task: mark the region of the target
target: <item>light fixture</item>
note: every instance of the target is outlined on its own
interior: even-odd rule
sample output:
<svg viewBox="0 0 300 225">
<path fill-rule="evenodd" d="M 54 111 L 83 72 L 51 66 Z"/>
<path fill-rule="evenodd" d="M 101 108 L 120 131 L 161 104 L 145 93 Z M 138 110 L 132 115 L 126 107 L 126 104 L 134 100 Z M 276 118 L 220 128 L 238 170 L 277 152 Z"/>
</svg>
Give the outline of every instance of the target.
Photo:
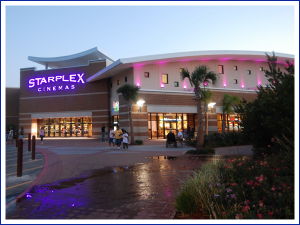
<svg viewBox="0 0 300 225">
<path fill-rule="evenodd" d="M 139 100 L 137 103 L 140 107 L 138 111 L 141 112 L 142 112 L 142 107 L 145 102 L 144 100 Z"/>
<path fill-rule="evenodd" d="M 213 106 L 217 103 L 214 102 L 212 102 L 208 104 L 209 105 L 207 106 L 211 108 L 211 113 L 213 113 Z"/>
<path fill-rule="evenodd" d="M 244 85 L 242 85 L 242 89 L 244 89 Z"/>
<path fill-rule="evenodd" d="M 226 84 L 222 85 L 225 87 L 223 88 L 226 88 Z"/>
<path fill-rule="evenodd" d="M 161 87 L 161 89 L 164 89 L 164 84 L 162 82 Z"/>
<path fill-rule="evenodd" d="M 184 85 L 184 90 L 186 90 L 186 85 Z"/>
<path fill-rule="evenodd" d="M 140 83 L 137 83 L 136 85 L 139 89 L 140 87 Z"/>
</svg>

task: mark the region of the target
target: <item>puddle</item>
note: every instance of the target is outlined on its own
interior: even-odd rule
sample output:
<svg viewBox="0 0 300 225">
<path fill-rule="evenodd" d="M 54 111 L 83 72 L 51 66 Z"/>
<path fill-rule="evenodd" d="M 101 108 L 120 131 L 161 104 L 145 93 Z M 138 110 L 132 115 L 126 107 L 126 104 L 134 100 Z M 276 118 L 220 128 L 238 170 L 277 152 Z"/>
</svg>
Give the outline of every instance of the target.
<svg viewBox="0 0 300 225">
<path fill-rule="evenodd" d="M 200 168 L 201 164 L 211 160 L 219 161 L 227 159 L 231 157 L 217 156 L 197 156 L 186 155 L 182 156 L 160 156 L 148 157 L 149 162 L 143 163 L 138 163 L 131 166 L 108 167 L 84 171 L 79 178 L 61 180 L 54 183 L 36 186 L 27 193 L 12 209 L 6 211 L 8 218 L 15 214 L 28 218 L 41 219 L 65 218 L 65 216 L 71 214 L 75 217 L 81 215 L 87 215 L 99 209 L 108 210 L 112 211 L 116 209 L 127 212 L 132 215 L 142 208 L 144 204 L 151 202 L 163 202 L 172 204 L 174 197 L 180 186 L 180 182 L 185 179 L 188 174 Z M 23 210 L 29 208 L 31 210 Z M 163 203 L 161 210 L 163 210 Z"/>
</svg>

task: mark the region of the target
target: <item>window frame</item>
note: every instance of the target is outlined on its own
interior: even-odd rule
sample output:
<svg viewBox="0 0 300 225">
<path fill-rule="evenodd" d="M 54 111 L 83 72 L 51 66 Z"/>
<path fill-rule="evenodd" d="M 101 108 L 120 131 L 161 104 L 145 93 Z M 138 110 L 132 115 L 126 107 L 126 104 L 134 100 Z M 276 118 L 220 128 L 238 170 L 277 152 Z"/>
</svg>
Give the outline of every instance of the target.
<svg viewBox="0 0 300 225">
<path fill-rule="evenodd" d="M 179 82 L 178 81 L 174 81 L 174 87 L 179 87 Z M 175 85 L 177 82 L 177 86 Z"/>
<path fill-rule="evenodd" d="M 144 77 L 149 78 L 150 74 L 149 72 L 144 72 Z M 147 77 L 146 75 L 147 73 Z"/>
<path fill-rule="evenodd" d="M 117 80 L 117 85 L 120 85 L 120 80 Z"/>
<path fill-rule="evenodd" d="M 168 84 L 168 74 L 166 73 L 162 73 L 161 76 L 161 82 L 164 84 Z M 163 78 L 164 74 L 166 77 L 166 82 L 167 83 L 163 82 Z"/>
<path fill-rule="evenodd" d="M 260 71 L 263 72 L 263 67 L 260 67 Z"/>
<path fill-rule="evenodd" d="M 251 75 L 251 70 L 247 70 L 247 75 Z"/>
<path fill-rule="evenodd" d="M 236 66 L 234 66 L 234 71 L 237 71 L 238 69 L 238 67 Z"/>
<path fill-rule="evenodd" d="M 234 79 L 234 84 L 238 84 L 238 80 L 236 79 Z"/>
<path fill-rule="evenodd" d="M 218 72 L 219 74 L 224 74 L 224 69 L 223 65 L 218 65 Z M 222 67 L 222 72 L 220 73 L 220 67 Z"/>
</svg>

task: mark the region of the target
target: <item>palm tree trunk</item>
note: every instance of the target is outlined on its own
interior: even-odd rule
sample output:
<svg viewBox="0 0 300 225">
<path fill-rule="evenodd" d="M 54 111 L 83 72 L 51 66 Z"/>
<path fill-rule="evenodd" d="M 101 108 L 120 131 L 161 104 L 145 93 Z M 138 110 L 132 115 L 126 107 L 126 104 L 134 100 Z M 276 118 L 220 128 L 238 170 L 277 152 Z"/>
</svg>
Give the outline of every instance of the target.
<svg viewBox="0 0 300 225">
<path fill-rule="evenodd" d="M 225 113 L 223 113 L 222 124 L 222 133 L 225 133 Z"/>
<path fill-rule="evenodd" d="M 205 111 L 206 109 L 205 114 L 205 134 L 208 135 L 208 113 L 206 108 Z"/>
<path fill-rule="evenodd" d="M 201 98 L 197 99 L 197 109 L 198 123 L 198 127 L 197 144 L 197 150 L 200 150 L 202 146 L 203 148 L 204 143 L 204 139 L 203 124 L 202 112 L 201 103 L 201 99 L 199 99 Z"/>
<path fill-rule="evenodd" d="M 132 115 L 131 108 L 132 110 L 132 105 L 129 101 L 127 104 L 128 104 L 128 111 L 130 122 L 130 134 L 131 140 L 130 144 L 133 145 L 135 144 L 134 135 L 133 124 Z"/>
</svg>

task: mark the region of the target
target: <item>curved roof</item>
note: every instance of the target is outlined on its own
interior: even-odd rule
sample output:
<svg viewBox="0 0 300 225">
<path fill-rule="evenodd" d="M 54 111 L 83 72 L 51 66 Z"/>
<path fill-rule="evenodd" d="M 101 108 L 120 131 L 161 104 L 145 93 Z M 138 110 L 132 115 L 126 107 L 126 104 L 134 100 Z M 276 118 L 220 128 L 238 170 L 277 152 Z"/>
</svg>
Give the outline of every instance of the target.
<svg viewBox="0 0 300 225">
<path fill-rule="evenodd" d="M 258 61 L 267 62 L 266 53 L 271 56 L 274 54 L 272 52 L 254 51 L 228 50 L 214 50 L 212 51 L 198 51 L 184 52 L 164 54 L 153 55 L 137 57 L 119 59 L 107 67 L 88 78 L 87 81 L 90 82 L 98 80 L 112 76 L 112 75 L 123 71 L 131 67 L 144 65 L 151 64 L 159 64 L 171 62 L 186 61 L 201 60 L 199 61 L 216 60 L 224 61 L 227 60 L 250 61 Z M 292 63 L 294 63 L 294 55 L 282 53 L 275 52 L 276 57 L 278 63 L 283 64 L 288 60 Z"/>
<path fill-rule="evenodd" d="M 87 65 L 89 60 L 106 59 L 107 59 L 113 62 L 114 62 L 114 60 L 106 54 L 102 52 L 99 51 L 97 47 L 94 47 L 94 48 L 78 53 L 72 55 L 57 57 L 40 57 L 28 56 L 28 60 L 38 63 L 47 67 L 47 66 L 51 68 L 56 68 L 69 67 L 83 65 Z"/>
</svg>

